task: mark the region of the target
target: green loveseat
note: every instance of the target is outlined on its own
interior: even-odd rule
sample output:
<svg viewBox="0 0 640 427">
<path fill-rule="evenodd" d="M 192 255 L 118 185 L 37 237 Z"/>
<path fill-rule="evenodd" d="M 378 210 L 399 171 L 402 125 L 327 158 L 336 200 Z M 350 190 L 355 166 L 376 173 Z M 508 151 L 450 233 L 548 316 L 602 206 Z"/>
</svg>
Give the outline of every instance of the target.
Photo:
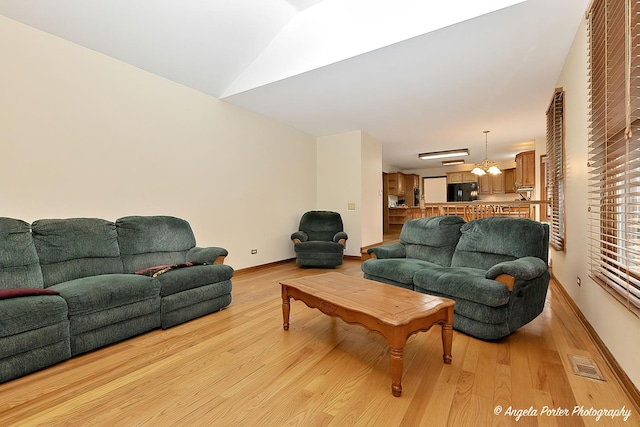
<svg viewBox="0 0 640 427">
<path fill-rule="evenodd" d="M 4 382 L 88 351 L 158 328 L 167 328 L 226 307 L 230 304 L 233 269 L 222 263 L 228 251 L 217 247 L 200 248 L 195 246 L 195 239 L 188 221 L 170 216 L 128 216 L 113 222 L 97 218 L 43 219 L 29 224 L 18 219 L 0 218 L 0 382 Z"/>
<path fill-rule="evenodd" d="M 449 216 L 412 219 L 404 224 L 398 243 L 372 248 L 367 251 L 375 257 L 362 263 L 365 278 L 403 287 L 431 295 L 447 297 L 457 301 L 454 310 L 454 328 L 475 337 L 483 339 L 497 339 L 506 336 L 537 317 L 543 310 L 550 277 L 547 266 L 548 258 L 549 225 L 524 218 L 494 217 L 477 219 L 466 223 L 462 218 Z"/>
</svg>

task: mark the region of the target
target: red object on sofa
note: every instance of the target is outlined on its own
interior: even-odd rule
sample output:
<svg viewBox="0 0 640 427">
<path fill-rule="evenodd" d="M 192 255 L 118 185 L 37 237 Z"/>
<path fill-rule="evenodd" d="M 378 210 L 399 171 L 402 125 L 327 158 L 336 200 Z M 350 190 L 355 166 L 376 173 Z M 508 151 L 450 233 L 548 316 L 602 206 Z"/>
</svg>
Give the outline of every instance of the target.
<svg viewBox="0 0 640 427">
<path fill-rule="evenodd" d="M 50 289 L 36 288 L 15 288 L 11 289 L 0 289 L 0 299 L 4 299 L 20 297 L 28 296 L 49 295 L 57 295 L 60 293 L 58 291 Z"/>
</svg>

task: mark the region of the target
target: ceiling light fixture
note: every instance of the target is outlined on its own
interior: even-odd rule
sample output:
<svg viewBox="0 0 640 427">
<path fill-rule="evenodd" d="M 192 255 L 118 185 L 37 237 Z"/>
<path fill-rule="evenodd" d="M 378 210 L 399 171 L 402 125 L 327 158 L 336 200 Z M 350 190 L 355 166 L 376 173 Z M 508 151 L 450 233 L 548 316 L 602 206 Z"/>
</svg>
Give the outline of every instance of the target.
<svg viewBox="0 0 640 427">
<path fill-rule="evenodd" d="M 482 131 L 485 135 L 485 156 L 484 160 L 480 163 L 476 164 L 475 168 L 471 172 L 476 175 L 481 176 L 487 173 L 494 175 L 501 174 L 501 170 L 497 167 L 495 162 L 490 162 L 487 155 L 488 137 L 489 130 Z"/>
<path fill-rule="evenodd" d="M 456 149 L 458 150 L 453 150 L 433 152 L 423 153 L 419 154 L 418 157 L 423 160 L 427 160 L 443 158 L 461 156 L 465 156 L 469 155 L 468 149 Z"/>
<path fill-rule="evenodd" d="M 461 159 L 457 159 L 459 160 L 452 160 L 442 161 L 442 165 L 444 166 L 448 166 L 455 165 L 465 164 L 465 160 Z"/>
</svg>

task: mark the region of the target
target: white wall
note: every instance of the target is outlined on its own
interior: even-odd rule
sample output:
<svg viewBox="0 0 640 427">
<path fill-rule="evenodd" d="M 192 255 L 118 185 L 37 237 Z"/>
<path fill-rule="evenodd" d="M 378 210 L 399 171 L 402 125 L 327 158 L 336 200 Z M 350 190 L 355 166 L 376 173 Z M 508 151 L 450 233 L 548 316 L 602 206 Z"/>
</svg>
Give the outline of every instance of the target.
<svg viewBox="0 0 640 427">
<path fill-rule="evenodd" d="M 383 161 L 382 166 L 383 172 L 386 173 L 392 173 L 400 171 L 400 169 Z"/>
<path fill-rule="evenodd" d="M 345 255 L 360 256 L 361 247 L 382 242 L 382 147 L 379 141 L 360 130 L 321 137 L 317 138 L 318 177 L 317 206 L 319 210 L 332 210 L 340 213 L 343 219 L 344 228 L 349 237 Z M 348 209 L 349 203 L 355 203 L 355 210 Z"/>
<path fill-rule="evenodd" d="M 362 220 L 362 241 L 360 246 L 364 247 L 383 242 L 383 196 L 382 161 L 382 145 L 380 141 L 369 135 L 363 132 L 361 141 L 362 145 L 361 153 L 362 163 L 361 179 L 362 181 L 362 198 L 361 202 Z"/>
<path fill-rule="evenodd" d="M 589 278 L 588 255 L 587 251 L 588 237 L 587 217 L 588 197 L 587 143 L 588 133 L 587 48 L 586 25 L 583 20 L 577 33 L 556 86 L 565 88 L 565 145 L 566 167 L 565 191 L 566 211 L 566 252 L 551 251 L 554 275 L 570 295 L 607 347 L 636 386 L 640 388 L 640 366 L 637 362 L 637 356 L 640 352 L 640 319 L 631 313 Z M 582 286 L 577 286 L 576 279 L 579 275 L 582 280 Z M 554 88 L 549 88 L 550 99 Z"/>
<path fill-rule="evenodd" d="M 70 217 L 97 217 L 113 220 L 126 215 L 166 214 L 185 218 L 192 224 L 199 246 L 215 245 L 227 248 L 230 253 L 227 263 L 237 269 L 295 257 L 289 236 L 297 227 L 301 213 L 316 207 L 316 143 L 313 137 L 95 52 L 0 16 L 0 215 L 31 221 L 41 218 Z M 253 248 L 258 249 L 258 255 L 249 255 Z"/>
<path fill-rule="evenodd" d="M 342 216 L 345 232 L 349 235 L 345 255 L 359 256 L 362 239 L 362 195 L 361 172 L 362 168 L 361 145 L 361 131 L 354 131 L 321 137 L 317 137 L 317 209 L 339 212 Z M 348 210 L 348 203 L 355 203 L 356 210 Z"/>
</svg>

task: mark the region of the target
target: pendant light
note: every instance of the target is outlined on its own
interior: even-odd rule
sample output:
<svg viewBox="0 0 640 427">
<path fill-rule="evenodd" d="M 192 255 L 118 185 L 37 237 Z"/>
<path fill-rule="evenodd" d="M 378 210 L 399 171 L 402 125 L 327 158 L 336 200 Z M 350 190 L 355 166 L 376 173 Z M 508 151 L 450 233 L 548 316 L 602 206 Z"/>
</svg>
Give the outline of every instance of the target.
<svg viewBox="0 0 640 427">
<path fill-rule="evenodd" d="M 496 163 L 489 161 L 487 153 L 488 151 L 488 136 L 489 130 L 482 131 L 485 135 L 485 158 L 481 163 L 477 163 L 475 167 L 471 172 L 479 176 L 485 175 L 487 172 L 493 175 L 502 174 L 501 170 L 497 167 Z"/>
</svg>

